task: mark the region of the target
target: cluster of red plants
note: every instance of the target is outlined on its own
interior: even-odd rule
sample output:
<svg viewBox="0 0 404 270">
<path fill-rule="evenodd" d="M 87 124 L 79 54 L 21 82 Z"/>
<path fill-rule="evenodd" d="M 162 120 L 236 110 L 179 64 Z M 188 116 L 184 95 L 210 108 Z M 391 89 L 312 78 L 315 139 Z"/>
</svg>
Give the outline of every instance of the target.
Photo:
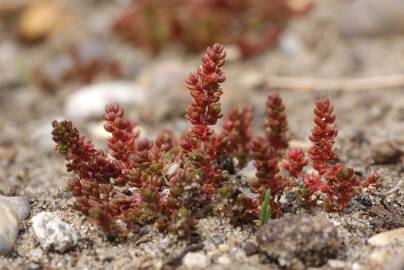
<svg viewBox="0 0 404 270">
<path fill-rule="evenodd" d="M 235 44 L 239 47 L 244 57 L 254 55 L 271 46 L 277 39 L 279 35 L 285 28 L 291 18 L 304 13 L 311 8 L 311 3 L 298 9 L 291 6 L 286 0 L 171 0 L 134 0 L 131 5 L 115 22 L 114 29 L 121 37 L 137 46 L 145 47 L 155 54 L 169 43 L 180 43 L 188 50 L 197 52 L 216 41 Z"/>
<path fill-rule="evenodd" d="M 351 169 L 339 162 L 334 143 L 337 134 L 333 109 L 328 99 L 321 99 L 316 102 L 314 125 L 310 139 L 313 143 L 307 159 L 302 149 L 292 149 L 288 151 L 289 139 L 285 108 L 279 95 L 275 93 L 268 97 L 264 135 L 255 137 L 252 133 L 252 108 L 234 109 L 225 120 L 222 132 L 217 135 L 212 128 L 222 116 L 219 100 L 223 92 L 220 86 L 225 80 L 222 70 L 226 54 L 222 45 L 216 44 L 207 49 L 202 59 L 202 65 L 185 80 L 193 100 L 187 109 L 186 116 L 191 125 L 191 129 L 178 138 L 169 130 L 162 131 L 154 141 L 140 137 L 136 130 L 136 124 L 125 117 L 122 108 L 116 104 L 106 106 L 105 129 L 112 135 L 108 140 L 110 156 L 94 147 L 89 141 L 82 137 L 70 121 L 53 122 L 53 139 L 56 143 L 56 150 L 66 158 L 68 171 L 75 173 L 68 185 L 76 199 L 75 208 L 87 215 L 109 234 L 119 237 L 125 237 L 129 231 L 134 230 L 145 224 L 155 223 L 162 231 L 170 231 L 181 236 L 189 235 L 198 219 L 210 214 L 226 216 L 234 223 L 257 221 L 266 191 L 271 190 L 270 204 L 272 216 L 281 216 L 284 210 L 279 197 L 286 192 L 295 192 L 298 198 L 297 203 L 306 207 L 321 204 L 328 211 L 339 211 L 345 208 L 360 188 L 379 185 L 381 180 L 376 173 L 360 180 Z M 239 172 L 251 160 L 256 164 L 256 180 L 249 182 L 239 176 Z M 310 165 L 314 168 L 310 173 L 305 169 Z"/>
</svg>

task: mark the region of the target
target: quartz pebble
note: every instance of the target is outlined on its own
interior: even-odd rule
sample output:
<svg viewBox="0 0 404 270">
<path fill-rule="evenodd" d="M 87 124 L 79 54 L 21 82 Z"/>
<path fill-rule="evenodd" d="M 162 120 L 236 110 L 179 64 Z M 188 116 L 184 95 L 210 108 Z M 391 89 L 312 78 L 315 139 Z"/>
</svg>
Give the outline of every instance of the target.
<svg viewBox="0 0 404 270">
<path fill-rule="evenodd" d="M 266 83 L 266 79 L 261 73 L 257 72 L 247 72 L 241 76 L 240 80 L 240 84 L 243 88 L 248 89 L 258 89 L 263 87 Z"/>
<path fill-rule="evenodd" d="M 122 105 L 140 105 L 145 103 L 145 91 L 139 86 L 132 82 L 120 81 L 116 81 L 114 82 L 108 82 L 98 83 L 84 87 L 67 97 L 64 107 L 65 114 L 69 119 L 80 120 L 85 120 L 91 118 L 100 118 L 104 113 L 105 106 L 110 103 L 118 103 Z"/>
<path fill-rule="evenodd" d="M 333 269 L 344 269 L 346 267 L 346 263 L 344 261 L 331 259 L 331 260 L 328 261 L 328 265 Z"/>
<path fill-rule="evenodd" d="M 226 265 L 231 264 L 231 260 L 228 256 L 224 255 L 220 256 L 217 260 L 218 264 Z"/>
<path fill-rule="evenodd" d="M 364 270 L 365 269 L 364 266 L 363 266 L 360 264 L 356 262 L 352 264 L 352 270 Z"/>
<path fill-rule="evenodd" d="M 244 178 L 248 181 L 253 181 L 258 178 L 256 178 L 256 174 L 257 170 L 253 161 L 249 161 L 246 166 L 241 170 L 240 169 L 239 175 Z"/>
<path fill-rule="evenodd" d="M 200 252 L 189 252 L 183 259 L 183 264 L 189 269 L 202 269 L 206 268 L 209 264 L 208 258 L 207 257 L 204 253 Z"/>
<path fill-rule="evenodd" d="M 169 164 L 166 168 L 166 176 L 169 178 L 175 175 L 176 171 L 180 168 L 180 165 L 179 164 L 174 162 L 174 163 Z"/>
<path fill-rule="evenodd" d="M 239 47 L 233 44 L 228 44 L 226 47 L 226 62 L 228 63 L 233 62 L 237 62 L 241 60 L 242 58 L 242 53 Z"/>
<path fill-rule="evenodd" d="M 1 215 L 0 224 L 0 254 L 6 254 L 11 251 L 14 245 L 18 235 L 19 228 L 20 222 L 28 216 L 30 212 L 30 205 L 28 199 L 23 197 L 8 197 L 0 195 L 0 217 Z"/>
<path fill-rule="evenodd" d="M 39 214 L 35 215 L 32 219 L 34 235 L 44 250 L 53 250 L 61 252 L 64 252 L 78 243 L 78 235 L 76 231 L 68 224 L 60 220 L 58 216 L 53 213 L 49 212 L 40 212 Z"/>
</svg>

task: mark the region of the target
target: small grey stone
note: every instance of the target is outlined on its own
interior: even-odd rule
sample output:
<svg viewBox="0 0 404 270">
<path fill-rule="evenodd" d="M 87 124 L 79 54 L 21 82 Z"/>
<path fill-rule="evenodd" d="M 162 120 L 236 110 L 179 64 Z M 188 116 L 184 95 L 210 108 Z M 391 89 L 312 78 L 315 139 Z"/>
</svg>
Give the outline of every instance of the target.
<svg viewBox="0 0 404 270">
<path fill-rule="evenodd" d="M 78 240 L 78 236 L 76 231 L 68 224 L 60 220 L 58 216 L 53 213 L 49 212 L 41 212 L 32 218 L 33 226 L 33 230 L 36 238 L 40 244 L 43 249 L 48 250 L 53 250 L 63 252 L 77 244 Z"/>
<path fill-rule="evenodd" d="M 256 244 L 252 242 L 247 242 L 244 248 L 244 250 L 247 256 L 251 256 L 257 254 L 258 252 L 258 248 Z"/>
<path fill-rule="evenodd" d="M 17 215 L 13 209 L 8 207 L 3 204 L 0 204 L 0 213 L 1 217 L 0 226 L 0 254 L 7 254 L 13 247 L 15 243 L 18 233 L 19 221 Z"/>
<path fill-rule="evenodd" d="M 19 229 L 19 223 L 23 220 L 29 215 L 30 211 L 30 205 L 28 199 L 24 197 L 8 197 L 1 195 L 0 196 L 0 254 L 6 254 L 11 251 L 16 241 Z"/>
<path fill-rule="evenodd" d="M 215 246 L 217 246 L 223 243 L 224 243 L 224 239 L 223 236 L 222 236 L 218 234 L 216 234 L 212 235 L 208 240 L 207 238 L 207 242 Z"/>
<path fill-rule="evenodd" d="M 307 215 L 295 215 L 271 221 L 260 229 L 257 234 L 257 240 L 259 251 L 268 257 L 277 260 L 279 264 L 289 269 L 305 269 L 309 266 L 320 266 L 326 263 L 328 259 L 335 258 L 341 246 L 341 242 L 339 241 L 336 228 L 328 219 L 325 215 L 319 215 L 314 217 Z"/>
</svg>

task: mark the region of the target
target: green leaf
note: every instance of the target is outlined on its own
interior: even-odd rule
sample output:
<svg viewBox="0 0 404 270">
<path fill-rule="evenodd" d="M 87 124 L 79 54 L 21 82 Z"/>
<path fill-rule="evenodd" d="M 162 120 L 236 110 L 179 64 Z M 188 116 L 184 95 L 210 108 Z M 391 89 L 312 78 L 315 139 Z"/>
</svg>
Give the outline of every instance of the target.
<svg viewBox="0 0 404 270">
<path fill-rule="evenodd" d="M 261 225 L 267 224 L 269 220 L 271 215 L 271 209 L 270 205 L 271 195 L 271 190 L 269 189 L 267 189 L 265 195 L 264 200 L 261 206 L 260 219 Z"/>
</svg>

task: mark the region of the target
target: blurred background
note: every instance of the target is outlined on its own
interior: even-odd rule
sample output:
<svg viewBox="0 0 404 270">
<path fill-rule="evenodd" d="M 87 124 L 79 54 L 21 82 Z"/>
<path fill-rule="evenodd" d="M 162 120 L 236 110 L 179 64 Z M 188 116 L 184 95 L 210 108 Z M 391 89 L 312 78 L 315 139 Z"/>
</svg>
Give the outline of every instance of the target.
<svg viewBox="0 0 404 270">
<path fill-rule="evenodd" d="M 312 105 L 315 98 L 324 95 L 330 96 L 336 107 L 342 140 L 353 140 L 362 133 L 370 134 L 366 140 L 371 143 L 386 139 L 399 137 L 403 130 L 404 112 L 404 99 L 401 93 L 404 85 L 404 2 L 400 0 L 218 0 L 37 0 L 0 0 L 0 158 L 1 162 L 0 179 L 2 193 L 34 193 L 44 189 L 52 190 L 64 182 L 62 160 L 52 155 L 51 124 L 52 119 L 70 119 L 97 144 L 102 146 L 106 135 L 102 128 L 102 114 L 106 103 L 118 102 L 125 106 L 131 118 L 138 122 L 143 136 L 152 136 L 164 126 L 180 132 L 189 126 L 183 117 L 189 98 L 184 83 L 185 76 L 199 65 L 202 52 L 209 45 L 215 42 L 224 43 L 227 51 L 226 80 L 224 87 L 223 105 L 225 113 L 229 106 L 250 103 L 254 105 L 258 128 L 264 112 L 262 99 L 271 91 L 278 90 L 284 98 L 290 118 L 291 131 L 295 139 L 304 145 L 311 126 Z"/>
</svg>

